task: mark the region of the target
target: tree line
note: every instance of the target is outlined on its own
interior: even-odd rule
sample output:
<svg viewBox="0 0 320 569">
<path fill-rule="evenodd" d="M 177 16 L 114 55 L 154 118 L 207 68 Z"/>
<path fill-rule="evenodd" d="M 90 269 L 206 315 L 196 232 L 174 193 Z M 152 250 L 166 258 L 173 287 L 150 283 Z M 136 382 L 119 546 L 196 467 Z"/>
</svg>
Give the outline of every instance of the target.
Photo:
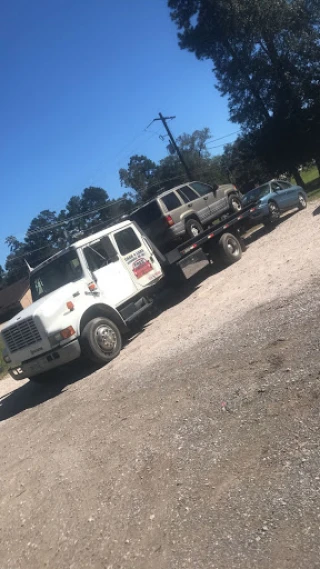
<svg viewBox="0 0 320 569">
<path fill-rule="evenodd" d="M 245 153 L 249 158 L 256 159 L 272 171 L 287 171 L 293 174 L 299 184 L 304 185 L 299 173 L 299 166 L 313 159 L 320 168 L 320 4 L 317 0 L 167 0 L 171 17 L 178 29 L 178 38 L 180 47 L 194 53 L 197 58 L 211 60 L 219 92 L 228 98 L 230 120 L 242 126 L 242 138 L 231 151 Z"/>
<path fill-rule="evenodd" d="M 0 289 L 28 275 L 26 260 L 32 268 L 68 245 L 71 238 L 83 233 L 87 235 L 103 229 L 109 225 L 118 221 L 137 207 L 160 192 L 171 188 L 188 180 L 177 154 L 170 153 L 157 163 L 144 155 L 134 155 L 130 157 L 127 167 L 119 170 L 120 184 L 128 189 L 119 199 L 110 199 L 107 191 L 99 187 L 89 187 L 84 189 L 80 196 L 71 196 L 64 209 L 57 213 L 49 209 L 41 211 L 37 216 L 33 218 L 26 233 L 25 238 L 21 241 L 11 234 L 5 241 L 10 251 L 5 264 L 5 270 L 0 265 Z M 177 143 L 187 162 L 193 178 L 210 184 L 231 182 L 244 192 L 272 177 L 285 171 L 281 167 L 274 169 L 254 152 L 254 148 L 248 142 L 246 135 L 241 135 L 231 144 L 225 144 L 222 154 L 213 156 L 210 153 L 210 142 L 212 137 L 208 127 L 190 134 L 184 133 L 177 138 Z M 288 176 L 293 172 L 287 171 Z"/>
<path fill-rule="evenodd" d="M 294 176 L 298 184 L 304 186 L 298 167 L 313 160 L 320 169 L 320 4 L 318 0 L 207 0 L 168 0 L 170 15 L 178 30 L 178 39 L 180 47 L 194 53 L 197 58 L 211 60 L 219 92 L 228 99 L 230 120 L 241 126 L 241 133 L 233 144 L 227 144 L 220 156 L 212 156 L 210 152 L 210 132 L 207 128 L 179 136 L 177 141 L 194 179 L 220 183 L 230 181 L 238 185 L 242 191 L 281 173 Z M 101 188 L 86 188 L 81 195 L 71 197 L 64 209 L 58 213 L 50 210 L 43 211 L 32 220 L 24 240 L 20 241 L 12 235 L 5 240 L 10 250 L 4 270 L 0 267 L 0 287 L 11 283 L 27 274 L 23 258 L 27 259 L 30 265 L 35 265 L 66 245 L 70 232 L 78 230 L 94 231 L 101 229 L 160 191 L 184 182 L 186 175 L 178 158 L 168 144 L 169 154 L 156 163 L 146 156 L 136 155 L 131 157 L 127 166 L 119 171 L 121 185 L 130 191 L 117 200 L 110 200 L 107 192 Z"/>
<path fill-rule="evenodd" d="M 87 234 L 98 231 L 116 219 L 127 213 L 132 209 L 135 199 L 126 192 L 118 199 L 110 199 L 107 192 L 103 188 L 97 187 L 89 187 L 84 189 L 80 196 L 72 196 L 64 208 L 58 213 L 49 209 L 41 211 L 37 216 L 33 218 L 26 233 L 25 238 L 21 241 L 12 235 L 8 236 L 5 241 L 10 251 L 5 264 L 5 270 L 0 265 L 0 288 L 7 286 L 28 275 L 28 270 L 25 261 L 32 267 L 36 266 L 44 260 L 68 245 L 73 235 L 83 233 Z"/>
<path fill-rule="evenodd" d="M 110 199 L 107 191 L 99 187 L 89 187 L 84 189 L 80 196 L 71 196 L 64 209 L 58 212 L 47 209 L 42 211 L 32 219 L 24 239 L 20 240 L 14 235 L 8 236 L 5 241 L 10 251 L 5 263 L 5 270 L 0 265 L 0 288 L 7 286 L 28 275 L 27 262 L 33 268 L 56 252 L 67 246 L 73 236 L 81 233 L 88 234 L 98 231 L 127 215 L 137 206 L 158 193 L 160 189 L 167 189 L 186 180 L 186 175 L 177 156 L 169 154 L 157 163 L 145 156 L 135 155 L 130 158 L 127 168 L 120 169 L 119 174 L 121 185 L 129 189 L 119 199 Z M 182 134 L 177 140 L 188 161 L 195 177 L 210 182 L 214 180 L 221 182 L 227 179 L 226 174 L 222 172 L 220 164 L 221 157 L 211 157 L 207 147 L 207 143 L 211 136 L 208 127 L 190 134 Z"/>
</svg>

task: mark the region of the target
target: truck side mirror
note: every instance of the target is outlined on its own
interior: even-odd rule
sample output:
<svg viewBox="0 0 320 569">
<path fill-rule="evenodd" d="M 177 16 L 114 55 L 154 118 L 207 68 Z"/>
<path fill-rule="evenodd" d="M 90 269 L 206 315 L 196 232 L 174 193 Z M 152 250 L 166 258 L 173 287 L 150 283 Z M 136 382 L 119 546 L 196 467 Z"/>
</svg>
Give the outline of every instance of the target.
<svg viewBox="0 0 320 569">
<path fill-rule="evenodd" d="M 105 236 L 101 238 L 101 243 L 107 255 L 108 260 L 109 262 L 113 262 L 118 261 L 118 255 L 109 237 Z"/>
<path fill-rule="evenodd" d="M 219 188 L 218 184 L 214 183 L 212 186 L 213 193 L 215 193 L 218 189 Z"/>
</svg>

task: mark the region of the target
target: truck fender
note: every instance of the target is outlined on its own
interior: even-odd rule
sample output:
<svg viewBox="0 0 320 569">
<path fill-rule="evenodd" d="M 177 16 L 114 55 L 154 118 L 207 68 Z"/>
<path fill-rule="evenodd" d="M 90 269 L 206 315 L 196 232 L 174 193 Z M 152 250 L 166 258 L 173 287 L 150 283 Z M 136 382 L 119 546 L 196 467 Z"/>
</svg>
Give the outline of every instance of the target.
<svg viewBox="0 0 320 569">
<path fill-rule="evenodd" d="M 101 303 L 97 303 L 87 309 L 83 314 L 80 321 L 80 335 L 86 324 L 91 320 L 95 318 L 103 316 L 113 321 L 118 327 L 121 333 L 125 333 L 128 331 L 128 327 L 118 312 L 113 308 L 107 305 Z"/>
</svg>

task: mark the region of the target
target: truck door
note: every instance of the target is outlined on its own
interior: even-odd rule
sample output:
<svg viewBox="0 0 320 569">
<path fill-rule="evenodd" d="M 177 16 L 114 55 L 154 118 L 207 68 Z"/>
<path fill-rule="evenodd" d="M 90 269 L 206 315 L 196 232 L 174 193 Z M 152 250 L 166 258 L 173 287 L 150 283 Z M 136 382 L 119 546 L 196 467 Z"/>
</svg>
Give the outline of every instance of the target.
<svg viewBox="0 0 320 569">
<path fill-rule="evenodd" d="M 132 225 L 119 230 L 112 234 L 113 240 L 122 260 L 125 265 L 132 280 L 140 290 L 144 288 L 149 287 L 157 282 L 163 275 L 161 267 L 150 246 L 146 238 Z"/>
<path fill-rule="evenodd" d="M 126 268 L 117 255 L 110 243 L 109 247 L 106 246 L 106 241 L 110 241 L 108 235 L 99 239 L 95 239 L 83 248 L 83 253 L 89 268 L 95 280 L 100 293 L 101 293 L 108 304 L 115 307 L 132 296 L 137 293 L 137 289 Z"/>
</svg>

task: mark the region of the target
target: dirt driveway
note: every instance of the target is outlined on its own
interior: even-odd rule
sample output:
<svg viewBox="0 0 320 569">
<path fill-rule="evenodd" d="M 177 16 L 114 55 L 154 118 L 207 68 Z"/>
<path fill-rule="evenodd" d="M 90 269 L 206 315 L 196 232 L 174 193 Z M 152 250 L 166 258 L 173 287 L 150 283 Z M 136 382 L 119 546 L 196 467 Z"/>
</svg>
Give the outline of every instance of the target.
<svg viewBox="0 0 320 569">
<path fill-rule="evenodd" d="M 112 364 L 94 373 L 77 366 L 57 372 L 55 380 L 44 386 L 3 380 L 0 384 L 1 497 L 0 502 L 0 569 L 182 569 L 186 568 L 207 569 L 312 569 L 320 566 L 320 455 L 319 450 L 320 412 L 320 214 L 319 202 L 312 202 L 306 211 L 287 216 L 269 235 L 260 230 L 251 236 L 249 249 L 238 264 L 198 282 L 193 290 L 186 289 L 180 304 L 172 293 L 157 318 L 146 324 Z"/>
</svg>

